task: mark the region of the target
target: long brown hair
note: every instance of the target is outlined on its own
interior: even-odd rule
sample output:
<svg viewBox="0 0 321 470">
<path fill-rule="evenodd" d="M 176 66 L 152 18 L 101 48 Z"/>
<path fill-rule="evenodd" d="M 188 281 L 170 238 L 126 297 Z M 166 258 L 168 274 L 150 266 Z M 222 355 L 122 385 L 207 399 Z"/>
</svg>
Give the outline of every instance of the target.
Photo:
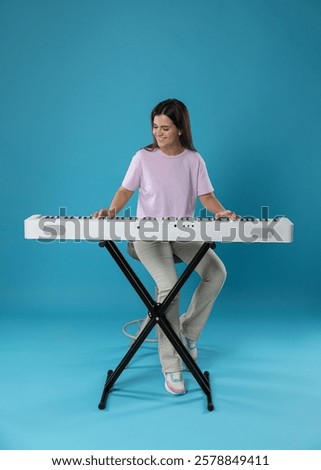
<svg viewBox="0 0 321 470">
<path fill-rule="evenodd" d="M 161 102 L 154 107 L 151 113 L 151 124 L 153 128 L 153 125 L 155 116 L 164 115 L 170 118 L 174 124 L 181 132 L 180 139 L 181 145 L 185 148 L 193 151 L 197 151 L 196 150 L 193 143 L 191 129 L 189 114 L 188 110 L 184 103 L 176 99 L 168 99 Z M 144 148 L 151 151 L 158 147 L 157 142 L 153 135 L 153 143 Z"/>
</svg>

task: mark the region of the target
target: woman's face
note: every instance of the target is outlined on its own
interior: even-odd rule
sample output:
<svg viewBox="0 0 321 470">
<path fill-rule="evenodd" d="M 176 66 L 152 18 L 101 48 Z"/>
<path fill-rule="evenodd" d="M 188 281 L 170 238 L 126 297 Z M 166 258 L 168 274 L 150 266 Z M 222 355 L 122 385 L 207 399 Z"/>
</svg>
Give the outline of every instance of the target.
<svg viewBox="0 0 321 470">
<path fill-rule="evenodd" d="M 156 140 L 158 147 L 166 153 L 166 150 L 169 151 L 181 148 L 180 136 L 181 132 L 179 130 L 168 116 L 164 115 L 155 115 L 153 123 L 153 134 Z"/>
</svg>

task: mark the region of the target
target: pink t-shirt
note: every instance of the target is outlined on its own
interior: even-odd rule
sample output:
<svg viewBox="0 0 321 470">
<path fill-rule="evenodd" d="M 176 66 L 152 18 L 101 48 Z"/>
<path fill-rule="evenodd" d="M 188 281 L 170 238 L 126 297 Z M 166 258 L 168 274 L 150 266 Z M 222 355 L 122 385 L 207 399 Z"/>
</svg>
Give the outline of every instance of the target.
<svg viewBox="0 0 321 470">
<path fill-rule="evenodd" d="M 182 153 L 176 156 L 168 156 L 158 148 L 152 151 L 141 149 L 133 157 L 122 184 L 123 188 L 133 191 L 139 188 L 139 194 L 137 210 L 137 217 L 192 217 L 194 213 L 197 196 L 209 193 L 213 191 L 213 187 L 209 178 L 204 160 L 197 152 L 185 149 Z"/>
</svg>

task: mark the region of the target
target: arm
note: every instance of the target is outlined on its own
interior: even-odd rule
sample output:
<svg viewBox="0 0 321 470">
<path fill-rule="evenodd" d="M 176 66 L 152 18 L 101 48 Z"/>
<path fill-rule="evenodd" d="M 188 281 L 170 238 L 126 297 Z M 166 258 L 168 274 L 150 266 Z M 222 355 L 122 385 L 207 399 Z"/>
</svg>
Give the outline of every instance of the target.
<svg viewBox="0 0 321 470">
<path fill-rule="evenodd" d="M 127 190 L 127 189 L 121 186 L 117 191 L 114 196 L 112 200 L 109 208 L 102 209 L 93 213 L 93 217 L 102 217 L 104 216 L 115 217 L 116 213 L 117 213 L 123 208 L 134 193 L 134 191 Z"/>
<path fill-rule="evenodd" d="M 214 214 L 216 219 L 220 217 L 228 217 L 233 220 L 237 219 L 236 213 L 230 210 L 226 210 L 219 201 L 214 195 L 214 193 L 206 193 L 208 194 L 200 195 L 199 198 L 202 204 L 206 209 Z"/>
</svg>

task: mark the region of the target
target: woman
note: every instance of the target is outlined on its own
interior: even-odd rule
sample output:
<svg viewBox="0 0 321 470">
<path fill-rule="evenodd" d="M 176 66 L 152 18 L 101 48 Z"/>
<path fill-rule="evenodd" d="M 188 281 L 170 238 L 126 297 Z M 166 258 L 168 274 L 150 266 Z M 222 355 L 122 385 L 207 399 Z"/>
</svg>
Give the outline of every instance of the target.
<svg viewBox="0 0 321 470">
<path fill-rule="evenodd" d="M 107 216 L 114 217 L 126 204 L 135 191 L 139 189 L 137 217 L 193 217 L 197 196 L 205 208 L 217 218 L 225 216 L 235 220 L 236 214 L 232 211 L 226 210 L 214 195 L 212 186 L 203 160 L 194 147 L 192 139 L 189 115 L 187 108 L 180 100 L 168 99 L 160 103 L 152 110 L 151 119 L 153 138 L 152 144 L 138 151 L 132 160 L 121 186 L 116 193 L 108 209 L 102 209 L 94 213 L 95 217 Z M 209 250 L 196 268 L 196 272 L 201 276 L 201 281 L 194 293 L 187 312 L 179 317 L 178 306 L 178 295 L 173 301 L 166 312 L 166 316 L 175 331 L 179 335 L 194 360 L 198 359 L 196 343 L 208 318 L 215 300 L 223 286 L 226 276 L 225 267 L 213 250 Z M 158 303 L 163 301 L 177 280 L 177 276 L 173 255 L 177 255 L 182 261 L 189 263 L 201 246 L 203 242 L 165 242 L 157 241 L 135 241 L 134 246 L 139 258 L 156 282 L 158 289 Z M 182 361 L 163 331 L 158 329 L 159 354 L 165 379 L 165 390 L 175 395 L 185 394 L 186 390 L 182 370 Z"/>
</svg>

